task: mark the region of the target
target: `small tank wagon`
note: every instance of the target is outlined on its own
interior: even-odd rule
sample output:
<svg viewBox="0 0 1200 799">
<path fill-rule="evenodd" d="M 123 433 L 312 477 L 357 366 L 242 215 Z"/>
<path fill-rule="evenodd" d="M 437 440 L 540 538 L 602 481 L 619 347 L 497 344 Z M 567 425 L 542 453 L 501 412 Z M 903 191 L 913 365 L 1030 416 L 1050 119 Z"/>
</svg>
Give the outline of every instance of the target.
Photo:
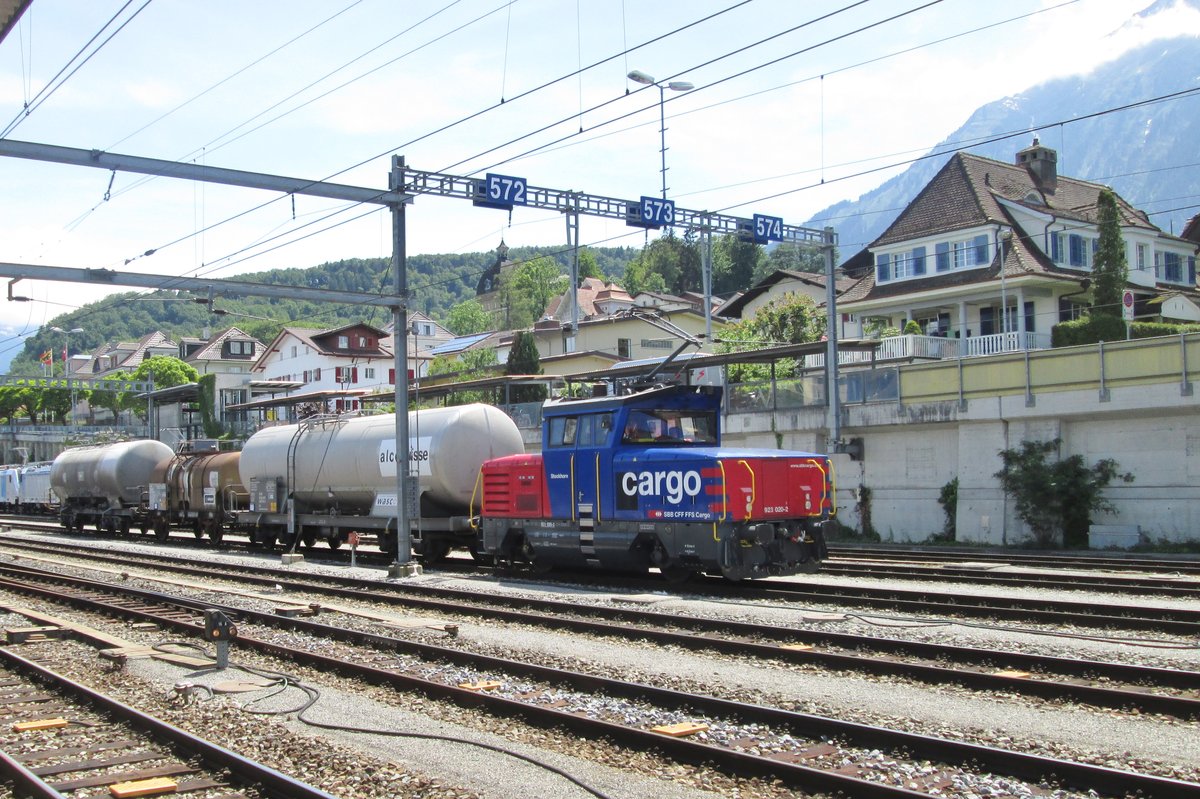
<svg viewBox="0 0 1200 799">
<path fill-rule="evenodd" d="M 147 523 L 159 540 L 166 540 L 172 525 L 189 526 L 197 538 L 207 536 L 215 545 L 222 541 L 225 532 L 236 520 L 236 514 L 249 506 L 249 495 L 241 482 L 239 472 L 240 452 L 232 448 L 235 444 L 209 439 L 201 439 L 182 443 L 173 456 L 157 465 L 148 492 Z"/>
<path fill-rule="evenodd" d="M 379 415 L 320 417 L 295 425 L 276 426 L 258 431 L 246 441 L 241 452 L 240 477 L 249 494 L 249 509 L 237 514 L 241 526 L 253 532 L 254 540 L 267 546 L 281 540 L 290 546 L 297 535 L 306 545 L 322 538 L 336 548 L 351 532 L 374 533 L 383 550 L 395 552 L 396 456 L 395 415 Z M 476 540 L 471 504 L 484 461 L 525 451 L 519 429 L 509 416 L 491 405 L 467 405 L 409 412 L 409 446 L 412 469 L 417 475 L 416 512 L 412 514 L 414 552 L 431 561 L 444 556 L 452 546 L 474 547 Z"/>
<path fill-rule="evenodd" d="M 94 524 L 98 530 L 127 532 L 132 525 L 144 523 L 149 486 L 157 466 L 173 455 L 169 446 L 156 440 L 138 440 L 110 444 L 66 449 L 54 461 L 50 470 L 50 486 L 60 503 L 60 521 L 66 529 L 82 530 L 85 524 Z"/>
<path fill-rule="evenodd" d="M 720 388 L 705 386 L 663 386 L 623 396 L 551 400 L 543 408 L 543 454 L 515 455 L 490 461 L 482 467 L 480 533 L 482 551 L 502 562 L 525 562 L 537 567 L 589 567 L 609 571 L 644 571 L 654 566 L 673 579 L 699 572 L 718 574 L 732 580 L 814 571 L 826 556 L 825 531 L 833 516 L 834 479 L 831 459 L 825 455 L 794 451 L 721 447 L 719 426 Z"/>
</svg>

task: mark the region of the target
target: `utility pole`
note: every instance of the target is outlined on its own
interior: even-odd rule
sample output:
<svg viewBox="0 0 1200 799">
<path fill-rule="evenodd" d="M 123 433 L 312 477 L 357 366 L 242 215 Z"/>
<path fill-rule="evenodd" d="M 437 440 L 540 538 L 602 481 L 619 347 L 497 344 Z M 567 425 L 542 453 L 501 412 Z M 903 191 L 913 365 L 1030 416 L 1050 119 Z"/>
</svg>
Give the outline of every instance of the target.
<svg viewBox="0 0 1200 799">
<path fill-rule="evenodd" d="M 409 444 L 407 358 L 408 325 L 407 318 L 406 227 L 406 203 L 402 200 L 390 204 L 393 223 L 393 278 L 395 301 L 393 308 L 393 333 L 395 384 L 396 490 L 396 558 L 389 568 L 389 577 L 395 578 L 419 575 L 422 570 L 421 566 L 412 562 L 410 517 L 408 503 L 411 476 L 409 470 L 411 461 Z M 404 156 L 393 156 L 388 188 L 397 193 L 401 191 L 404 180 Z"/>
</svg>

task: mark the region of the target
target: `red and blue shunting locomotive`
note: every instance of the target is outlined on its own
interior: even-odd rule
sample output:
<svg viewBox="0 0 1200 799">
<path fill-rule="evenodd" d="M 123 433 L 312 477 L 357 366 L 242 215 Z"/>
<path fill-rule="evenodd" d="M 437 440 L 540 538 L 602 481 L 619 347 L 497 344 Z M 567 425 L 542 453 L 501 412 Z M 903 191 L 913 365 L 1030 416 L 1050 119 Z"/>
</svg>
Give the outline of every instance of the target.
<svg viewBox="0 0 1200 799">
<path fill-rule="evenodd" d="M 829 456 L 795 451 L 722 447 L 720 436 L 720 389 L 707 386 L 664 386 L 627 395 L 549 400 L 544 407 L 542 454 L 513 454 L 485 462 L 480 473 L 479 547 L 501 562 L 527 562 L 536 567 L 593 567 L 604 570 L 642 571 L 654 565 L 670 578 L 699 573 L 719 574 L 731 580 L 812 572 L 826 556 L 825 527 L 833 523 L 834 473 Z"/>
</svg>

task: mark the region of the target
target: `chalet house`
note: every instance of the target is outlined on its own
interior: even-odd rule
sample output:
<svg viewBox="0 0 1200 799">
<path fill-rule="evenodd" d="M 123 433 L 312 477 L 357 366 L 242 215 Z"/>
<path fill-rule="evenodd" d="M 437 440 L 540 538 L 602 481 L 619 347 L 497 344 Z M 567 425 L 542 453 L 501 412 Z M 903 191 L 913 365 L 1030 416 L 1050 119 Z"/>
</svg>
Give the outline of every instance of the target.
<svg viewBox="0 0 1200 799">
<path fill-rule="evenodd" d="M 118 371 L 133 372 L 144 360 L 157 355 L 177 357 L 179 353 L 176 343 L 166 334 L 159 330 L 144 336 L 135 342 L 123 342 L 102 345 L 95 350 L 87 360 L 72 357 L 72 373 L 81 377 L 98 378 Z"/>
<path fill-rule="evenodd" d="M 286 326 L 264 350 L 251 367 L 251 374 L 273 380 L 288 380 L 302 383 L 297 394 L 312 394 L 315 402 L 335 411 L 352 410 L 359 408 L 357 397 L 372 391 L 393 387 L 395 381 L 393 352 L 387 344 L 389 337 L 385 330 L 361 322 L 327 330 L 316 330 Z"/>
<path fill-rule="evenodd" d="M 853 315 L 860 325 L 873 321 L 897 328 L 914 319 L 927 335 L 961 339 L 963 355 L 1049 347 L 1052 326 L 1086 312 L 1091 272 L 1098 243 L 1098 197 L 1103 185 L 1057 175 L 1057 153 L 1035 142 L 1017 153 L 1013 165 L 965 153 L 955 154 L 882 235 L 866 248 L 873 268 L 839 298 L 839 311 Z M 1129 288 L 1135 296 L 1135 318 L 1179 320 L 1177 308 L 1196 304 L 1196 243 L 1166 233 L 1150 222 L 1147 215 L 1116 198 L 1129 267 Z M 1178 301 L 1162 302 L 1170 294 Z"/>
<path fill-rule="evenodd" d="M 759 310 L 775 301 L 797 296 L 805 296 L 813 300 L 817 306 L 824 307 L 827 300 L 826 277 L 822 274 L 779 269 L 764 278 L 754 286 L 724 302 L 717 307 L 715 313 L 730 320 L 746 320 L 754 317 Z M 835 290 L 842 294 L 856 283 L 851 278 L 835 278 Z M 846 337 L 845 324 L 848 315 L 843 314 L 843 329 L 839 330 L 839 337 Z M 856 327 L 855 336 L 859 333 Z"/>
</svg>

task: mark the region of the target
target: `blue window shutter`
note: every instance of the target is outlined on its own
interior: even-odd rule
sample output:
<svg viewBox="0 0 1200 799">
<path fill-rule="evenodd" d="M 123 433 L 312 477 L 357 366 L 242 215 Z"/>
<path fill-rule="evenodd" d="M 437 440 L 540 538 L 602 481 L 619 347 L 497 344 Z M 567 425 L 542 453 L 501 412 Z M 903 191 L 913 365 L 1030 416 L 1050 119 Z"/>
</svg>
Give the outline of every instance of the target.
<svg viewBox="0 0 1200 799">
<path fill-rule="evenodd" d="M 981 265 L 988 263 L 989 259 L 988 237 L 982 234 L 976 236 L 973 241 L 975 252 L 975 265 Z"/>
<path fill-rule="evenodd" d="M 1196 282 L 1196 260 L 1194 256 L 1189 256 L 1187 260 L 1187 282 L 1190 287 L 1195 286 Z"/>
<path fill-rule="evenodd" d="M 1069 235 L 1069 264 L 1072 266 L 1083 266 L 1085 262 L 1084 254 L 1083 241 L 1082 237 L 1076 234 Z"/>
<path fill-rule="evenodd" d="M 949 243 L 942 242 L 935 245 L 935 249 L 936 271 L 940 272 L 949 271 L 951 267 L 949 249 Z"/>
<path fill-rule="evenodd" d="M 1061 240 L 1059 234 L 1051 232 L 1053 233 L 1049 233 L 1050 243 L 1050 250 L 1051 260 L 1056 263 L 1062 263 Z"/>
<path fill-rule="evenodd" d="M 876 260 L 877 278 L 877 283 L 882 283 L 890 280 L 889 257 L 887 254 L 878 254 Z"/>
<path fill-rule="evenodd" d="M 926 272 L 925 260 L 926 256 L 926 249 L 923 245 L 913 249 L 912 254 L 912 275 L 924 275 Z"/>
</svg>

